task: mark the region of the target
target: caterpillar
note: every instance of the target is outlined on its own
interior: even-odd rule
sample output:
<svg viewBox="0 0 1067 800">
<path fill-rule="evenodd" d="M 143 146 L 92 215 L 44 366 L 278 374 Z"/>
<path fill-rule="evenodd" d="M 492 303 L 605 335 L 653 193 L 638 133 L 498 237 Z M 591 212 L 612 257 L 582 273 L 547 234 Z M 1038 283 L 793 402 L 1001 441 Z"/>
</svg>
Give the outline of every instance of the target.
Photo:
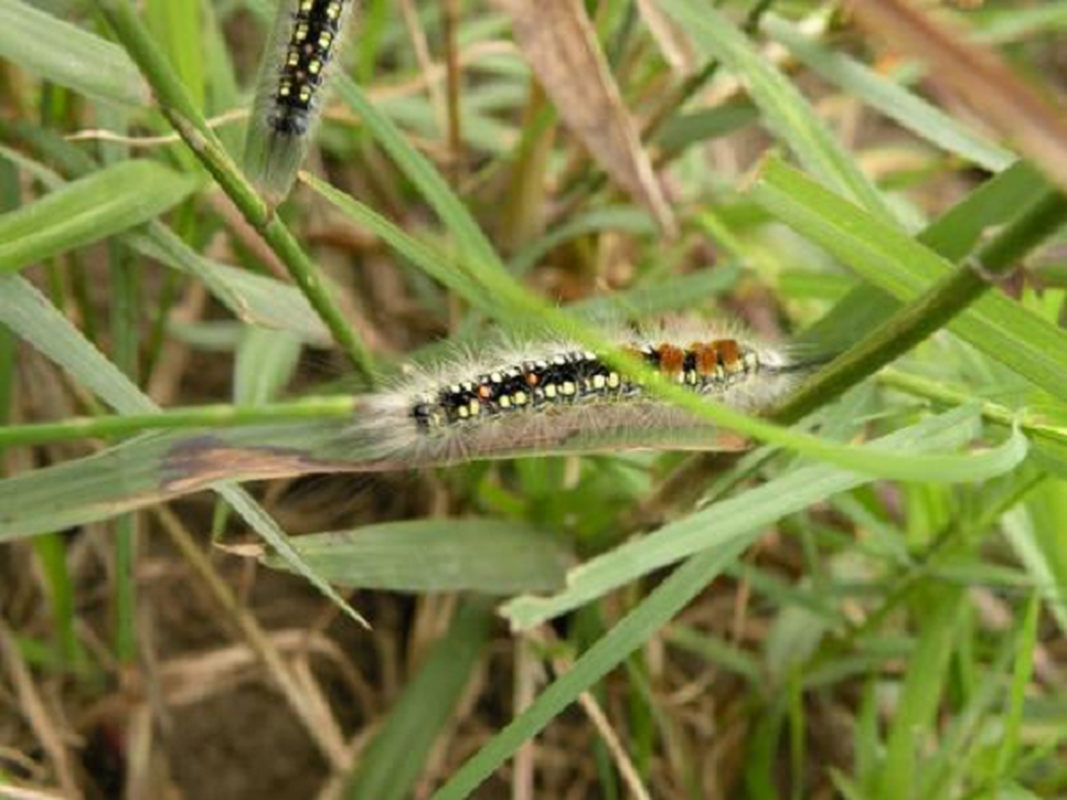
<svg viewBox="0 0 1067 800">
<path fill-rule="evenodd" d="M 355 0 L 282 0 L 262 66 L 245 147 L 245 170 L 272 207 L 285 198 L 305 157 L 309 139 L 318 120 L 331 65 L 335 60 Z"/>
<path fill-rule="evenodd" d="M 497 345 L 475 358 L 463 354 L 435 366 L 414 370 L 387 390 L 361 398 L 358 415 L 344 439 L 364 457 L 380 461 L 383 470 L 527 455 L 574 452 L 596 452 L 645 447 L 664 449 L 729 449 L 721 432 L 701 418 L 654 395 L 640 382 L 613 367 L 603 356 L 572 341 L 553 339 L 541 342 Z M 667 326 L 651 333 L 621 333 L 611 336 L 614 344 L 669 380 L 701 396 L 752 412 L 765 409 L 786 394 L 816 362 L 796 360 L 785 350 L 733 329 Z"/>
</svg>

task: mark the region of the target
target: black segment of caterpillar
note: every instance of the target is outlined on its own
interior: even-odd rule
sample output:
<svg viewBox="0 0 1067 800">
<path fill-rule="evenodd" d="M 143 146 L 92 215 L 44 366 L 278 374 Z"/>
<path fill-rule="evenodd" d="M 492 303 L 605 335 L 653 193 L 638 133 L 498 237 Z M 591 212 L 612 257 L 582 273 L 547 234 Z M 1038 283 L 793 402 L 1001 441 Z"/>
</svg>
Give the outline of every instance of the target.
<svg viewBox="0 0 1067 800">
<path fill-rule="evenodd" d="M 278 134 L 299 137 L 307 133 L 312 105 L 323 82 L 327 67 L 334 54 L 346 6 L 352 0 L 300 0 L 293 16 L 292 30 L 278 74 L 277 86 L 273 97 L 274 106 L 267 118 L 268 125 Z"/>
<path fill-rule="evenodd" d="M 482 419 L 498 417 L 526 410 L 568 405 L 596 399 L 622 399 L 639 397 L 645 392 L 641 385 L 614 369 L 595 353 L 573 349 L 544 359 L 525 361 L 488 371 L 470 380 L 447 384 L 417 399 L 410 408 L 410 416 L 421 434 L 446 430 Z M 707 342 L 693 342 L 684 348 L 667 343 L 626 346 L 623 350 L 643 360 L 646 365 L 699 394 L 721 393 L 759 372 L 761 368 L 780 369 L 762 364 L 758 352 L 733 339 L 720 339 Z"/>
</svg>

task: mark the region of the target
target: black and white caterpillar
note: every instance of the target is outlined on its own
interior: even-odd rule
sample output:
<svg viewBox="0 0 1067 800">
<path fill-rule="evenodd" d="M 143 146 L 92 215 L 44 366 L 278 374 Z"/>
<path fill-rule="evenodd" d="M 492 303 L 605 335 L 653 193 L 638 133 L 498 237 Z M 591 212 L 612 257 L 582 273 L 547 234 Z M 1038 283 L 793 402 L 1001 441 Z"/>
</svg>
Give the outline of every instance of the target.
<svg viewBox="0 0 1067 800">
<path fill-rule="evenodd" d="M 336 60 L 354 0 L 282 0 L 261 69 L 256 98 L 249 124 L 245 150 L 245 170 L 272 206 L 280 202 L 288 193 L 306 154 L 309 139 L 318 121 L 331 67 Z"/>
<path fill-rule="evenodd" d="M 559 339 L 514 343 L 493 347 L 475 357 L 457 356 L 433 367 L 414 369 L 387 390 L 360 398 L 357 417 L 348 435 L 361 454 L 382 460 L 384 469 L 446 464 L 482 459 L 571 452 L 597 452 L 635 448 L 678 449 L 725 449 L 717 431 L 707 421 L 659 397 L 590 350 L 574 342 Z M 741 409 L 759 412 L 782 398 L 814 364 L 792 359 L 787 351 L 734 329 L 669 326 L 648 334 L 625 332 L 609 335 L 613 345 L 692 393 Z"/>
</svg>

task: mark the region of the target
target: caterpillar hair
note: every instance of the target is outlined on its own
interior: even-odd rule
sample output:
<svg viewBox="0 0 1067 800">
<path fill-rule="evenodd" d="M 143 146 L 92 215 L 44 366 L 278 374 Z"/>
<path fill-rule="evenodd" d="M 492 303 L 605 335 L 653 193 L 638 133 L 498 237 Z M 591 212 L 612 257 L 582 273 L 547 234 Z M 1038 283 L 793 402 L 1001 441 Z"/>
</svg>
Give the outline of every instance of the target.
<svg viewBox="0 0 1067 800">
<path fill-rule="evenodd" d="M 645 386 L 611 366 L 603 356 L 571 341 L 556 338 L 543 341 L 501 344 L 476 357 L 456 356 L 433 367 L 415 369 L 387 390 L 361 398 L 357 417 L 341 446 L 379 463 L 381 469 L 400 469 L 508 457 L 645 448 L 666 449 L 737 449 L 710 422 L 652 394 Z M 650 333 L 619 332 L 609 337 L 615 345 L 661 375 L 699 395 L 747 411 L 765 410 L 786 394 L 817 362 L 799 360 L 785 348 L 761 341 L 732 327 L 664 326 Z"/>
<path fill-rule="evenodd" d="M 307 152 L 308 142 L 319 119 L 331 66 L 335 62 L 354 0 L 281 0 L 275 22 L 262 63 L 256 96 L 249 124 L 245 148 L 245 168 L 248 175 L 272 207 L 281 202 L 288 193 Z"/>
</svg>

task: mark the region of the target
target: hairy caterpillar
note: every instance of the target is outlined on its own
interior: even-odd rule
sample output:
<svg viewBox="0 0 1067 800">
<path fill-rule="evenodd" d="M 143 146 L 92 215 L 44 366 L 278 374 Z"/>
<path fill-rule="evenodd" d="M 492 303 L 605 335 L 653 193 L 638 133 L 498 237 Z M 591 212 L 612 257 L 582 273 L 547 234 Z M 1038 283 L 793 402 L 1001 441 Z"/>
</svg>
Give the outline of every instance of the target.
<svg viewBox="0 0 1067 800">
<path fill-rule="evenodd" d="M 364 457 L 380 461 L 383 469 L 458 463 L 471 460 L 569 452 L 592 452 L 644 447 L 663 449 L 732 449 L 711 424 L 658 397 L 608 364 L 603 357 L 573 342 L 559 339 L 523 345 L 502 345 L 476 357 L 460 357 L 431 368 L 418 370 L 397 382 L 390 390 L 362 398 L 359 413 L 345 440 Z M 612 337 L 615 344 L 670 380 L 698 394 L 744 410 L 760 411 L 781 398 L 814 363 L 795 361 L 785 350 L 732 330 L 674 326 L 648 334 L 622 333 Z"/>
<path fill-rule="evenodd" d="M 355 0 L 282 0 L 268 47 L 264 57 L 245 147 L 245 167 L 249 176 L 273 206 L 281 201 L 288 193 L 306 153 L 308 140 L 320 115 L 323 94 L 331 64 L 335 61 L 348 18 Z"/>
</svg>

